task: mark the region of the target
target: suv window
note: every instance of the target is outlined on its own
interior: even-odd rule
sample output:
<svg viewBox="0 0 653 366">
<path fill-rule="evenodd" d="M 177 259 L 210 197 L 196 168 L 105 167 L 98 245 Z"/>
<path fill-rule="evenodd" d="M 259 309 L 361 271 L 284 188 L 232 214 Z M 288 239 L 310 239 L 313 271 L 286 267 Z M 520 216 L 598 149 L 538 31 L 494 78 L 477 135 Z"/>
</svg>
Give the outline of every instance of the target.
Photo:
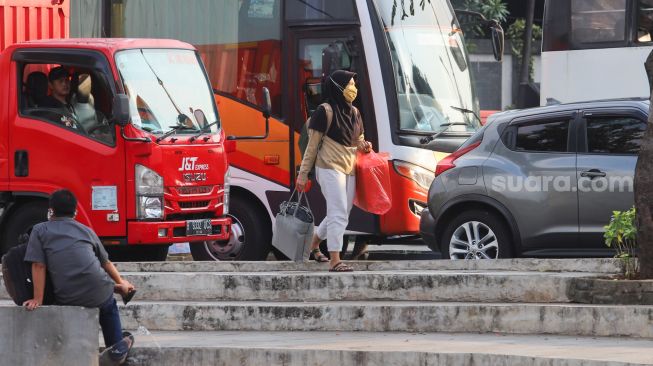
<svg viewBox="0 0 653 366">
<path fill-rule="evenodd" d="M 551 152 L 568 152 L 569 121 L 548 121 L 521 125 L 517 126 L 515 141 L 515 150 L 520 151 Z"/>
<path fill-rule="evenodd" d="M 603 117 L 599 118 L 591 118 L 587 119 L 587 151 L 590 153 L 615 154 L 638 154 L 642 139 L 643 139 L 647 126 L 646 122 L 633 117 Z"/>
</svg>

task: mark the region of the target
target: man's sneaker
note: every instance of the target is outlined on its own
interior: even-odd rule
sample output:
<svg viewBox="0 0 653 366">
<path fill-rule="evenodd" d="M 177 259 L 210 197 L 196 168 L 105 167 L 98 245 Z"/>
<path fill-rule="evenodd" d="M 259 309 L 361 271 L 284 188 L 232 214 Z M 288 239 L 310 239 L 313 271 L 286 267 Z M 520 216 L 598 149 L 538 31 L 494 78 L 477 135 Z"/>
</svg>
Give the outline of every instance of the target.
<svg viewBox="0 0 653 366">
<path fill-rule="evenodd" d="M 132 347 L 134 343 L 134 338 L 132 334 L 128 332 L 123 332 L 122 334 L 124 338 L 119 342 L 110 347 L 105 349 L 99 356 L 99 366 L 116 366 L 121 365 L 125 362 Z"/>
</svg>

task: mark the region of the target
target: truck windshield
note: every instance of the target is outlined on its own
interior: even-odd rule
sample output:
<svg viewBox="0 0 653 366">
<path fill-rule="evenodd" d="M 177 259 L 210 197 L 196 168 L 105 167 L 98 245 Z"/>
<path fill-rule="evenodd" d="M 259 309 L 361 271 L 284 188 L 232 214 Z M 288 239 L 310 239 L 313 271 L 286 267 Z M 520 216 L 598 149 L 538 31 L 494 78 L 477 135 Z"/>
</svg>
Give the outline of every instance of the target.
<svg viewBox="0 0 653 366">
<path fill-rule="evenodd" d="M 469 60 L 465 49 L 462 33 L 459 29 L 452 10 L 447 1 L 423 1 L 403 10 L 401 5 L 383 0 L 375 0 L 392 62 L 398 100 L 400 129 L 412 131 L 456 133 L 476 131 L 481 125 L 470 110 L 478 114 L 478 105 L 474 94 L 469 67 Z"/>
<path fill-rule="evenodd" d="M 130 115 L 132 123 L 139 128 L 155 134 L 160 134 L 175 130 L 177 134 L 194 134 L 202 130 L 215 133 L 219 130 L 218 116 L 208 80 L 195 52 L 191 50 L 159 49 L 135 49 L 118 52 L 116 56 L 116 62 L 127 94 L 130 100 Z"/>
</svg>

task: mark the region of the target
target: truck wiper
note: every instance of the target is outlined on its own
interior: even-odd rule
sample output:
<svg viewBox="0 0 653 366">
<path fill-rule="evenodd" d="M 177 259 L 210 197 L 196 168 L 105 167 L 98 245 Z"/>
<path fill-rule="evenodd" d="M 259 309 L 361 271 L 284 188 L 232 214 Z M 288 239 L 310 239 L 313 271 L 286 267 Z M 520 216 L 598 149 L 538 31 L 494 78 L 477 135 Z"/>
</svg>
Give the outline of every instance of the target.
<svg viewBox="0 0 653 366">
<path fill-rule="evenodd" d="M 481 118 L 472 110 L 460 107 L 452 106 L 449 107 L 462 113 L 471 114 L 478 120 L 481 125 L 482 123 Z"/>
<path fill-rule="evenodd" d="M 463 122 L 453 122 L 449 123 L 444 123 L 439 126 L 447 126 L 444 129 L 432 135 L 423 137 L 420 139 L 420 143 L 425 145 L 429 143 L 434 140 L 447 131 L 452 126 L 468 126 L 468 124 Z"/>
<path fill-rule="evenodd" d="M 193 136 L 188 140 L 191 142 L 192 142 L 197 139 L 204 134 L 210 132 L 210 127 L 219 123 L 219 120 L 217 120 L 207 125 L 202 127 L 201 131 L 197 134 Z"/>
</svg>

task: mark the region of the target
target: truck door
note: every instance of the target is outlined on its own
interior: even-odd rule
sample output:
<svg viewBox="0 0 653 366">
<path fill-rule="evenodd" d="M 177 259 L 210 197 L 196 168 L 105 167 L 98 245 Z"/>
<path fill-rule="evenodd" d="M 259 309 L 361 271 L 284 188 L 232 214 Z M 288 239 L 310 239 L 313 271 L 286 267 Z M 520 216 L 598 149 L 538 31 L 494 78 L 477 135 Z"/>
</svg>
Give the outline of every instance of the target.
<svg viewBox="0 0 653 366">
<path fill-rule="evenodd" d="M 292 41 L 290 56 L 292 61 L 290 74 L 292 82 L 290 100 L 291 120 L 289 124 L 295 136 L 295 146 L 302 127 L 310 116 L 320 104 L 326 101 L 323 94 L 322 87 L 323 77 L 336 70 L 343 69 L 357 73 L 358 96 L 354 104 L 360 111 L 364 122 L 366 139 L 371 141 L 376 148 L 376 129 L 369 83 L 363 57 L 358 28 L 354 27 L 348 27 L 336 28 L 330 27 L 322 29 L 314 27 L 310 28 L 299 27 L 291 29 L 289 37 Z M 378 226 L 376 216 L 364 212 L 354 207 L 350 221 L 349 230 L 374 233 Z M 318 186 L 308 193 L 316 218 L 317 225 L 326 214 L 326 207 Z M 296 150 L 294 165 L 292 182 L 294 182 L 301 162 L 301 154 Z"/>
<path fill-rule="evenodd" d="M 110 123 L 112 102 L 115 91 L 114 79 L 105 56 L 99 52 L 75 49 L 31 49 L 17 51 L 13 56 L 14 71 L 24 87 L 17 92 L 18 105 L 10 123 L 9 164 L 10 191 L 19 192 L 32 192 L 45 196 L 58 189 L 63 188 L 71 190 L 78 199 L 78 220 L 92 227 L 102 237 L 126 236 L 125 179 L 125 148 L 122 140 L 116 137 L 116 126 Z M 65 103 L 54 104 L 54 82 L 64 85 L 57 93 L 68 90 Z M 57 72 L 57 81 L 49 75 L 50 71 L 60 66 L 64 67 Z"/>
</svg>

